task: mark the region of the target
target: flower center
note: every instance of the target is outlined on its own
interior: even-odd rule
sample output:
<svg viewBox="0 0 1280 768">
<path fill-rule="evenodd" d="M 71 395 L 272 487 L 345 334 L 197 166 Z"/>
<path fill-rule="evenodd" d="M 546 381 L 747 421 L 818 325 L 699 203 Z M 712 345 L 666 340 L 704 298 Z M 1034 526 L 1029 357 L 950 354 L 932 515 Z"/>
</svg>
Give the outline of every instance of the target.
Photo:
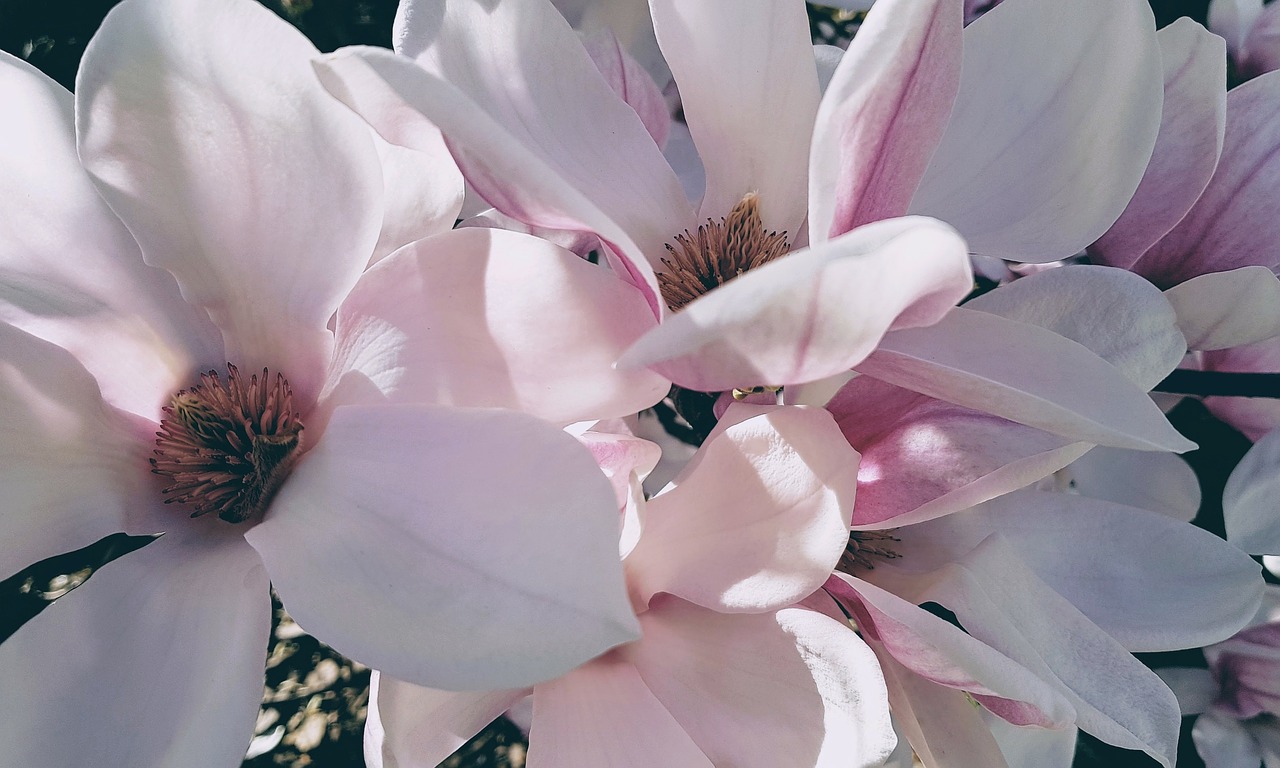
<svg viewBox="0 0 1280 768">
<path fill-rule="evenodd" d="M 709 219 L 694 232 L 687 230 L 674 238 L 674 244 L 666 244 L 669 256 L 661 260 L 667 269 L 658 276 L 661 293 L 669 308 L 675 312 L 698 297 L 746 272 L 789 252 L 787 233 L 766 231 L 759 213 L 758 196 L 750 192 L 718 223 Z"/>
<path fill-rule="evenodd" d="M 844 553 L 837 564 L 837 569 L 852 574 L 857 570 L 874 570 L 876 559 L 891 560 L 901 558 L 900 554 L 891 548 L 891 544 L 902 541 L 892 535 L 892 530 L 884 531 L 854 531 L 850 533 L 849 542 Z"/>
<path fill-rule="evenodd" d="M 165 503 L 184 503 L 192 508 L 191 518 L 214 512 L 225 522 L 239 523 L 263 512 L 296 461 L 303 426 L 292 406 L 292 391 L 287 380 L 279 372 L 272 383 L 264 367 L 261 379 L 255 374 L 246 382 L 233 364 L 227 363 L 228 377 L 224 384 L 215 370 L 202 374 L 200 384 L 177 392 L 166 407 L 157 435 L 155 457 L 151 458 L 152 472 L 170 479 L 164 491 Z"/>
</svg>

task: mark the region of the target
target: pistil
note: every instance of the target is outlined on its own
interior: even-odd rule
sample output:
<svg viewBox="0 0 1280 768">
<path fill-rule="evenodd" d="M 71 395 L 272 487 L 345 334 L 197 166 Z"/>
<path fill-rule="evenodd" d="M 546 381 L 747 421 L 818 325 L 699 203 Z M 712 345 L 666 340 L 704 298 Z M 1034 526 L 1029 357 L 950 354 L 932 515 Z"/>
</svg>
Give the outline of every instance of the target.
<svg viewBox="0 0 1280 768">
<path fill-rule="evenodd" d="M 891 544 L 902 541 L 892 535 L 892 530 L 884 531 L 852 531 L 845 551 L 837 565 L 838 570 L 852 574 L 859 570 L 874 570 L 876 561 L 897 559 L 902 556 L 892 548 Z"/>
<path fill-rule="evenodd" d="M 786 232 L 766 231 L 759 213 L 758 197 L 754 192 L 745 196 L 720 223 L 709 219 L 694 232 L 687 230 L 674 238 L 674 244 L 667 244 L 668 257 L 661 260 L 666 270 L 658 275 L 661 292 L 669 308 L 676 311 L 707 292 L 730 281 L 745 272 L 758 267 L 789 252 L 790 248 Z"/>
<path fill-rule="evenodd" d="M 234 365 L 227 363 L 228 376 L 225 384 L 214 370 L 201 375 L 201 383 L 176 393 L 164 410 L 151 464 L 153 473 L 169 478 L 170 484 L 164 489 L 165 503 L 182 503 L 192 508 L 191 518 L 215 512 L 224 522 L 239 523 L 261 514 L 296 462 L 303 426 L 293 408 L 291 387 L 279 372 L 271 382 L 267 368 L 245 381 Z"/>
</svg>

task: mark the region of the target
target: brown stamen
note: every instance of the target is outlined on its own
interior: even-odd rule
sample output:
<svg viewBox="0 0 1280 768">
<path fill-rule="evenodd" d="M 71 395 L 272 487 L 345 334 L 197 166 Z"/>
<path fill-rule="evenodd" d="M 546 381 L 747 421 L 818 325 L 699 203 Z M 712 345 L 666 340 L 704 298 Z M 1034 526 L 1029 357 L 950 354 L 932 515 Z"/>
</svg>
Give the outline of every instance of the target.
<svg viewBox="0 0 1280 768">
<path fill-rule="evenodd" d="M 757 194 L 749 193 L 734 207 L 728 216 L 717 223 L 710 219 L 693 233 L 688 230 L 675 237 L 675 243 L 666 246 L 670 256 L 661 260 L 666 269 L 658 277 L 661 292 L 670 310 L 675 311 L 714 288 L 789 252 L 790 248 L 786 232 L 765 231 L 760 215 Z"/>
<path fill-rule="evenodd" d="M 851 531 L 848 545 L 837 565 L 838 570 L 852 574 L 857 570 L 874 570 L 875 564 L 874 558 L 889 560 L 900 558 L 900 554 L 891 548 L 886 542 L 900 542 L 900 539 L 892 535 L 892 530 L 883 531 Z"/>
<path fill-rule="evenodd" d="M 201 383 L 174 395 L 157 432 L 155 455 L 150 461 L 153 473 L 170 478 L 170 484 L 164 489 L 165 503 L 183 503 L 193 507 L 192 518 L 215 512 L 226 522 L 239 523 L 263 512 L 296 461 L 303 426 L 292 408 L 292 390 L 281 373 L 269 384 L 267 369 L 245 382 L 233 364 L 227 363 L 228 377 L 224 385 L 215 370 L 201 375 Z"/>
</svg>

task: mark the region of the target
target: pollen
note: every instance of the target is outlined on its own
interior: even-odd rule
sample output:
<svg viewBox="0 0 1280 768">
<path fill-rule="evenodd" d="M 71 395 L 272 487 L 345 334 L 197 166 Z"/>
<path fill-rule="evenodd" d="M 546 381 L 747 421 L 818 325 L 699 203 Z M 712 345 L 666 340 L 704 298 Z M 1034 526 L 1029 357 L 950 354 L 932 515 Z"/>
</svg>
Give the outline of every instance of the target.
<svg viewBox="0 0 1280 768">
<path fill-rule="evenodd" d="M 669 308 L 674 312 L 702 295 L 750 270 L 763 265 L 789 252 L 790 248 L 786 232 L 766 231 L 759 212 L 758 195 L 749 192 L 719 223 L 709 219 L 694 232 L 687 230 L 674 238 L 674 244 L 667 244 L 668 256 L 661 260 L 666 269 L 658 275 L 661 293 Z"/>
<path fill-rule="evenodd" d="M 152 472 L 170 480 L 163 491 L 165 503 L 181 503 L 191 508 L 193 518 L 213 513 L 226 522 L 239 523 L 261 514 L 296 462 L 303 426 L 293 409 L 291 388 L 287 380 L 278 372 L 272 380 L 267 368 L 245 380 L 234 365 L 228 363 L 225 383 L 213 369 L 201 375 L 199 384 L 176 393 L 164 409 L 151 464 Z"/>
<path fill-rule="evenodd" d="M 892 544 L 902 541 L 892 535 L 892 529 L 883 531 L 852 531 L 847 546 L 837 565 L 837 569 L 843 572 L 852 574 L 856 571 L 874 570 L 876 560 L 894 560 L 902 556 L 892 548 Z"/>
</svg>

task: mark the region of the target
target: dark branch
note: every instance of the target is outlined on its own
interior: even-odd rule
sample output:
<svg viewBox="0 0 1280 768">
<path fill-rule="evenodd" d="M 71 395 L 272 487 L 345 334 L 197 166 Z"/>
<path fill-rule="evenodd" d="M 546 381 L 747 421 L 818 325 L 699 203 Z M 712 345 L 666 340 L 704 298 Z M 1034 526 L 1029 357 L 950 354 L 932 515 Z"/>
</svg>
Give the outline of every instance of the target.
<svg viewBox="0 0 1280 768">
<path fill-rule="evenodd" d="M 1280 373 L 1252 373 L 1186 370 L 1180 369 L 1170 374 L 1167 378 L 1154 387 L 1153 391 L 1188 395 L 1280 398 Z"/>
</svg>

